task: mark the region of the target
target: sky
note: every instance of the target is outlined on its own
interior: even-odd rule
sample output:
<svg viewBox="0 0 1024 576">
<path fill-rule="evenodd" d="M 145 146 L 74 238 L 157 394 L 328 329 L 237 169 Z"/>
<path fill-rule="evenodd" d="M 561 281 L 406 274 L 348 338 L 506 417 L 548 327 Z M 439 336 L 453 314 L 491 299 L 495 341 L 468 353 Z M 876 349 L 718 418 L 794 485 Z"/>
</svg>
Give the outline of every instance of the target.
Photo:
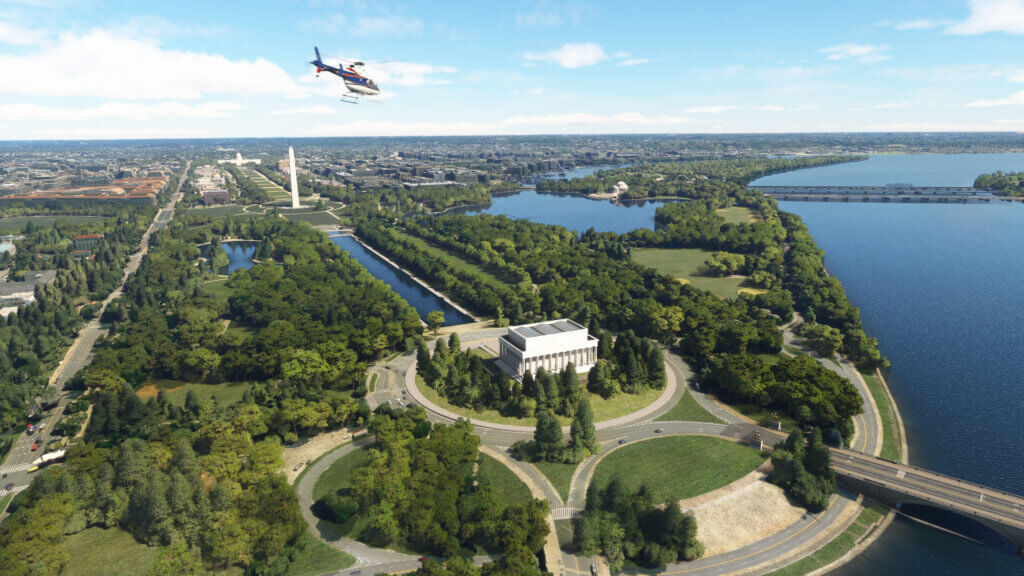
<svg viewBox="0 0 1024 576">
<path fill-rule="evenodd" d="M 1024 0 L 965 0 L 820 2 L 726 0 L 648 1 L 500 1 L 288 0 L 236 2 L 208 1 L 0 0 L 0 140 L 506 134 L 935 131 L 1024 131 Z M 382 87 L 382 95 L 355 105 L 342 103 L 342 82 L 309 66 L 315 44 L 328 63 L 367 61 L 366 73 Z"/>
</svg>

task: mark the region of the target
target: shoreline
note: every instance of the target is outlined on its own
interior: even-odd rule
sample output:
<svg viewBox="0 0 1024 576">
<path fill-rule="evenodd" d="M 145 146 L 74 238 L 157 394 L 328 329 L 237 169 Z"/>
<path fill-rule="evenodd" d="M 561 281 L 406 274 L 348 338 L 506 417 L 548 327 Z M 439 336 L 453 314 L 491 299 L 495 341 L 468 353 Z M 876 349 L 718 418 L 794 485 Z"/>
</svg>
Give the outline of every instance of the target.
<svg viewBox="0 0 1024 576">
<path fill-rule="evenodd" d="M 403 273 L 429 292 L 443 301 L 460 313 L 470 318 L 475 322 L 480 322 L 481 318 L 470 312 L 466 309 L 453 301 L 448 297 L 435 289 L 425 282 L 371 246 L 364 242 L 353 232 L 347 233 L 339 233 L 338 236 L 350 236 L 359 244 L 397 270 Z"/>
</svg>

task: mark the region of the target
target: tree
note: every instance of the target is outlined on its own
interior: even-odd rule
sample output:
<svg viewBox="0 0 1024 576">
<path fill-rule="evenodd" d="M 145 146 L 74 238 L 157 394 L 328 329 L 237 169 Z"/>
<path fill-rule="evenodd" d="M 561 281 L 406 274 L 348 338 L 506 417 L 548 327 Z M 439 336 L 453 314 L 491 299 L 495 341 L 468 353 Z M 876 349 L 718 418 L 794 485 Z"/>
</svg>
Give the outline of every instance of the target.
<svg viewBox="0 0 1024 576">
<path fill-rule="evenodd" d="M 68 553 L 63 547 L 64 528 L 75 508 L 68 494 L 56 493 L 45 496 L 29 507 L 22 507 L 0 526 L 0 573 L 13 576 L 44 574 L 59 574 L 63 572 L 69 560 Z"/>
<path fill-rule="evenodd" d="M 589 400 L 585 397 L 580 399 L 576 408 L 570 431 L 570 448 L 576 450 L 584 450 L 590 454 L 598 454 L 601 448 L 596 437 L 596 432 L 593 420 L 593 415 Z"/>
<path fill-rule="evenodd" d="M 445 320 L 443 311 L 437 310 L 428 313 L 426 319 L 427 327 L 436 335 L 441 326 L 443 326 Z"/>
<path fill-rule="evenodd" d="M 563 448 L 563 435 L 561 426 L 553 412 L 549 408 L 538 412 L 536 429 L 534 435 L 535 453 L 540 460 L 553 461 L 559 461 Z"/>
</svg>

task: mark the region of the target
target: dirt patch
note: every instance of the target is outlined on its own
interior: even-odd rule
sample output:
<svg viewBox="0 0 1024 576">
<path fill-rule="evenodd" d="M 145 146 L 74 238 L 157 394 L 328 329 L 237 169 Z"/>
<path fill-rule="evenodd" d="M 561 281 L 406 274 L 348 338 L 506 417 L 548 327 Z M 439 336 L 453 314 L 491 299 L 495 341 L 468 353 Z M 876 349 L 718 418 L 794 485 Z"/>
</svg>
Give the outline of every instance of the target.
<svg viewBox="0 0 1024 576">
<path fill-rule="evenodd" d="M 175 391 L 183 387 L 183 385 L 172 388 L 161 388 L 155 385 L 151 384 L 138 389 L 136 393 L 139 398 L 145 399 L 157 396 L 161 389 L 168 393 Z"/>
<path fill-rule="evenodd" d="M 365 430 L 355 433 L 349 429 L 344 428 L 339 430 L 325 433 L 312 437 L 300 445 L 284 448 L 282 456 L 283 462 L 282 470 L 285 474 L 289 483 L 293 483 L 308 463 L 336 447 L 348 442 L 360 434 L 365 434 Z"/>
<path fill-rule="evenodd" d="M 698 537 L 705 547 L 705 556 L 712 556 L 732 551 L 777 533 L 798 521 L 807 512 L 802 508 L 791 505 L 782 490 L 778 487 L 763 480 L 763 472 L 755 471 L 758 477 L 749 482 L 750 475 L 734 483 L 738 488 L 717 499 L 700 503 L 689 501 L 680 502 L 683 511 L 692 511 L 698 523 Z"/>
</svg>

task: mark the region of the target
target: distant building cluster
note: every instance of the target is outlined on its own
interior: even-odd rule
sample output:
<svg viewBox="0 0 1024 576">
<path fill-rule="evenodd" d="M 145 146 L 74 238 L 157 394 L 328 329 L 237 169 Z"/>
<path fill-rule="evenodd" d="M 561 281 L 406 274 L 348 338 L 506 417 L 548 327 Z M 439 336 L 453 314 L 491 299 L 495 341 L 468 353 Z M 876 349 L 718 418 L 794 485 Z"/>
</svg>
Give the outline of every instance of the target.
<svg viewBox="0 0 1024 576">
<path fill-rule="evenodd" d="M 232 159 L 224 159 L 216 161 L 221 165 L 226 164 L 231 164 L 237 166 L 242 166 L 248 164 L 254 164 L 258 165 L 261 164 L 261 159 L 243 158 L 240 152 L 236 152 L 236 157 Z"/>
<path fill-rule="evenodd" d="M 147 177 L 114 178 L 109 184 L 92 186 L 75 186 L 18 192 L 0 196 L 0 201 L 17 201 L 27 203 L 44 203 L 54 201 L 77 203 L 108 202 L 123 202 L 135 204 L 154 204 L 157 195 L 167 183 L 168 176 Z"/>
<path fill-rule="evenodd" d="M 194 172 L 193 185 L 197 194 L 201 196 L 204 205 L 225 204 L 230 202 L 230 194 L 226 188 L 226 183 L 225 176 L 219 167 L 210 165 L 204 165 L 196 168 Z"/>
<path fill-rule="evenodd" d="M 41 270 L 39 271 L 26 271 L 23 280 L 11 282 L 0 282 L 0 316 L 5 317 L 17 311 L 18 307 L 28 304 L 35 301 L 35 286 L 52 283 L 56 277 L 56 270 Z"/>
</svg>

